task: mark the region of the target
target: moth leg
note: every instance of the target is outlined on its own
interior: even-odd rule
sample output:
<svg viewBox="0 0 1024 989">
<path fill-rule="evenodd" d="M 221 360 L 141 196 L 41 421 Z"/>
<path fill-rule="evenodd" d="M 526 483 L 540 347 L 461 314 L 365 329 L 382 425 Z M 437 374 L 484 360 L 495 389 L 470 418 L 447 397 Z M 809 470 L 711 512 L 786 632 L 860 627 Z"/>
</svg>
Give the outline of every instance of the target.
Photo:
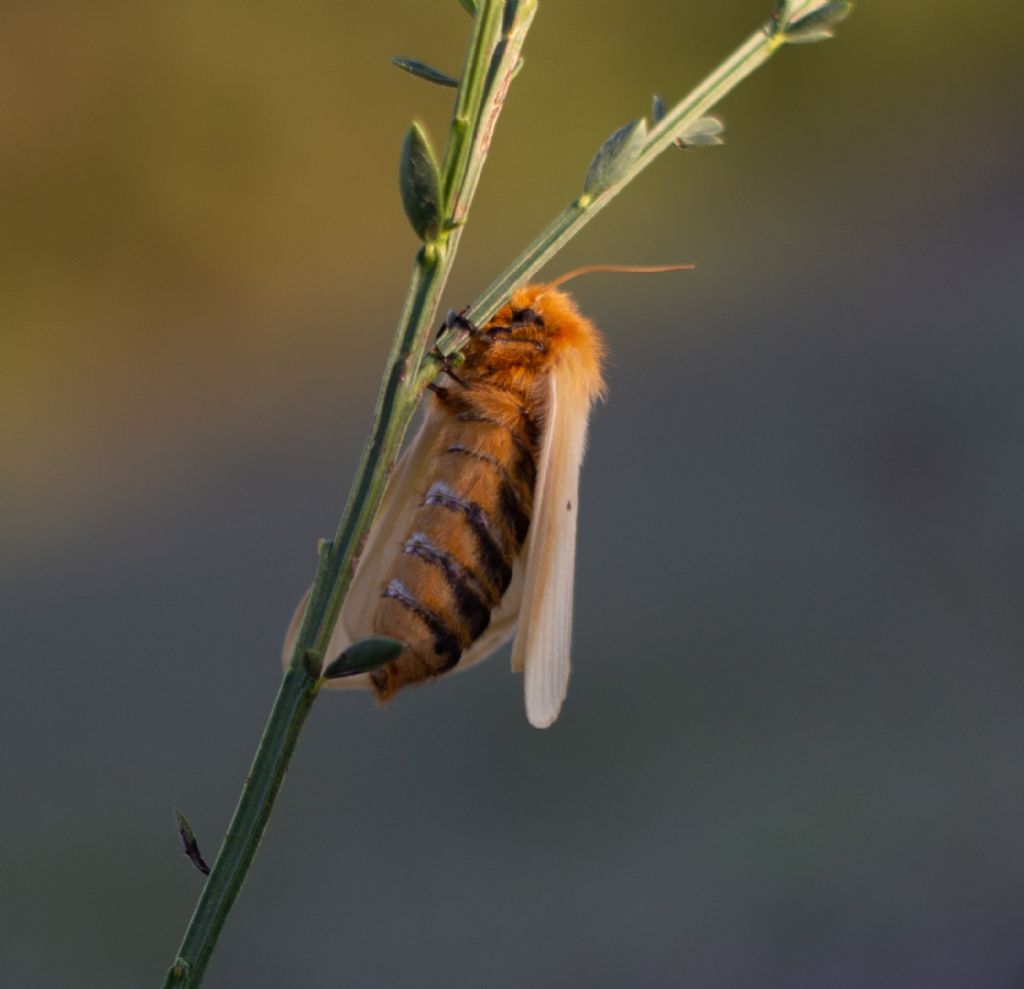
<svg viewBox="0 0 1024 989">
<path fill-rule="evenodd" d="M 479 336 L 483 331 L 464 315 L 471 308 L 467 305 L 460 311 L 449 310 L 440 330 L 460 329 L 473 336 Z"/>
<path fill-rule="evenodd" d="M 438 362 L 441 367 L 442 372 L 464 388 L 468 387 L 466 383 L 455 371 L 450 357 L 442 353 L 439 348 L 435 345 L 431 352 L 431 356 Z M 437 394 L 437 386 L 431 385 L 427 386 Z"/>
<path fill-rule="evenodd" d="M 450 310 L 437 332 L 435 340 L 439 338 L 442 332 L 456 328 L 464 330 L 471 336 L 482 336 L 482 332 L 472 321 L 464 316 L 470 306 L 466 306 L 458 312 Z M 463 387 L 467 387 L 466 382 L 456 374 L 450 357 L 442 353 L 436 343 L 430 354 L 440 365 L 443 373 Z"/>
<path fill-rule="evenodd" d="M 435 341 L 440 338 L 441 334 L 446 331 L 456 329 L 462 330 L 472 337 L 481 336 L 483 331 L 464 315 L 471 308 L 467 305 L 461 311 L 449 310 L 444 320 L 435 334 Z"/>
</svg>

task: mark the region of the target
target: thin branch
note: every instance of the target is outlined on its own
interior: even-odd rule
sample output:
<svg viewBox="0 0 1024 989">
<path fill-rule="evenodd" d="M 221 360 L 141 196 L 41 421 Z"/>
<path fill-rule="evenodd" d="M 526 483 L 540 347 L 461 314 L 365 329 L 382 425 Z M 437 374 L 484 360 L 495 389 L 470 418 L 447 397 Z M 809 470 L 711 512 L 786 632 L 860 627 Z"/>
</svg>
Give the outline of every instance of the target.
<svg viewBox="0 0 1024 989">
<path fill-rule="evenodd" d="M 490 284 L 465 314 L 476 325 L 484 325 L 520 285 L 524 284 L 649 165 L 660 154 L 687 138 L 720 100 L 786 43 L 803 43 L 830 38 L 832 27 L 848 14 L 851 6 L 848 2 L 805 0 L 798 2 L 777 4 L 774 16 L 680 102 L 660 116 L 648 133 L 645 120 L 618 131 L 598 153 L 598 157 L 616 138 L 634 136 L 633 147 L 619 145 L 629 160 L 622 161 L 612 180 L 595 192 L 588 191 L 586 181 L 582 193 L 555 217 L 517 259 Z M 456 354 L 468 340 L 466 333 L 457 327 L 446 332 L 438 341 L 438 350 L 447 357 Z M 438 373 L 440 363 L 430 358 L 421 369 L 419 377 L 421 388 Z"/>
</svg>

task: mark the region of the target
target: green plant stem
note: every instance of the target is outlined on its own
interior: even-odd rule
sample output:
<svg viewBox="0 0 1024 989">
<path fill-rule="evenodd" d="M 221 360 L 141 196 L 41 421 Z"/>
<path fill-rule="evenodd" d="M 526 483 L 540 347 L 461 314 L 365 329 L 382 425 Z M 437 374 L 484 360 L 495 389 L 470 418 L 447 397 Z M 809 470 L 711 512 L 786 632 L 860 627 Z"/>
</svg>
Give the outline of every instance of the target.
<svg viewBox="0 0 1024 989">
<path fill-rule="evenodd" d="M 167 974 L 164 987 L 190 987 L 199 985 L 221 929 L 236 898 L 257 850 L 296 743 L 319 688 L 319 681 L 302 670 L 290 669 L 285 674 L 237 807 L 216 862 L 191 919 L 175 963 Z"/>
<path fill-rule="evenodd" d="M 163 987 L 198 988 L 219 935 L 255 856 L 298 738 L 320 687 L 319 670 L 365 537 L 379 507 L 388 474 L 418 400 L 416 369 L 420 366 L 461 234 L 461 226 L 475 191 L 492 132 L 518 61 L 520 49 L 536 9 L 535 0 L 484 0 L 478 7 L 442 172 L 449 206 L 460 211 L 457 219 L 446 213 L 446 228 L 436 241 L 420 248 L 381 386 L 371 429 L 335 539 L 323 546 L 316 578 L 293 653 L 231 823 Z"/>
</svg>

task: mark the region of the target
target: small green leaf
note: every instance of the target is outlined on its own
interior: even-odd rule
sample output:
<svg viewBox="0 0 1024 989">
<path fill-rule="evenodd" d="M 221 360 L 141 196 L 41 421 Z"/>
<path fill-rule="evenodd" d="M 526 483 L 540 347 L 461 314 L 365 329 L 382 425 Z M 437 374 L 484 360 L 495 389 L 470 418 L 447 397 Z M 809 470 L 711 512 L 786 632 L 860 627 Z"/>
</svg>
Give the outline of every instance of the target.
<svg viewBox="0 0 1024 989">
<path fill-rule="evenodd" d="M 195 840 L 194 832 L 190 824 L 184 814 L 179 808 L 175 807 L 174 812 L 175 820 L 178 831 L 184 841 L 191 840 Z"/>
<path fill-rule="evenodd" d="M 584 194 L 591 197 L 599 194 L 620 179 L 639 155 L 647 136 L 647 125 L 645 119 L 639 119 L 624 126 L 611 135 L 604 143 L 593 158 L 586 175 L 583 188 Z"/>
<path fill-rule="evenodd" d="M 694 148 L 720 145 L 724 143 L 723 139 L 718 136 L 724 129 L 724 124 L 720 118 L 710 115 L 698 119 L 676 142 L 681 146 L 687 148 Z"/>
<path fill-rule="evenodd" d="M 477 10 L 477 4 L 476 0 L 459 0 L 462 7 L 471 15 L 475 15 Z"/>
<path fill-rule="evenodd" d="M 832 29 L 852 12 L 852 0 L 830 0 L 818 8 L 786 26 L 785 31 L 787 43 L 809 43 L 826 39 L 832 37 Z"/>
<path fill-rule="evenodd" d="M 441 229 L 440 182 L 438 167 L 426 135 L 420 126 L 414 123 L 410 128 L 403 142 L 400 167 L 400 185 L 403 207 L 414 230 L 423 241 L 433 241 Z"/>
<path fill-rule="evenodd" d="M 656 125 L 664 118 L 666 109 L 663 98 L 656 93 L 652 98 L 652 108 L 651 112 L 652 120 Z"/>
<path fill-rule="evenodd" d="M 426 81 L 442 86 L 455 88 L 459 85 L 458 80 L 447 75 L 418 60 L 401 57 L 392 57 L 391 62 L 398 67 Z"/>
<path fill-rule="evenodd" d="M 810 31 L 803 31 L 798 34 L 790 34 L 787 32 L 785 38 L 786 43 L 798 45 L 815 43 L 833 39 L 836 34 L 830 29 L 821 29 Z"/>
<path fill-rule="evenodd" d="M 351 646 L 325 668 L 322 675 L 327 679 L 335 679 L 370 671 L 395 659 L 409 647 L 406 643 L 383 636 L 374 636 L 362 640 Z"/>
</svg>

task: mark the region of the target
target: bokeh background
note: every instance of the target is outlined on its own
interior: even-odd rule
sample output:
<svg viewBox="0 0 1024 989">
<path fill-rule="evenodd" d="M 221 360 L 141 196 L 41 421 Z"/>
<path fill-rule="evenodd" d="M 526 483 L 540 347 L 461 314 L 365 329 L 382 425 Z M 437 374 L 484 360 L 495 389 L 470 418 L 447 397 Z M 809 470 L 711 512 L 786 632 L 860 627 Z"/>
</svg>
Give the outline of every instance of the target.
<svg viewBox="0 0 1024 989">
<path fill-rule="evenodd" d="M 592 276 L 572 288 L 611 343 L 610 401 L 596 413 L 583 480 L 573 684 L 561 720 L 547 733 L 528 728 L 506 655 L 377 710 L 365 695 L 326 695 L 315 708 L 260 855 L 209 972 L 208 986 L 522 987 L 1024 986 L 1024 618 L 1024 413 L 1021 6 L 1007 2 L 865 1 L 832 43 L 786 50 L 725 101 L 726 147 L 664 156 L 552 264 L 696 262 L 696 272 L 656 277 Z M 278 682 L 278 641 L 314 565 L 315 539 L 333 531 L 356 461 L 415 249 L 396 194 L 397 147 L 413 116 L 441 140 L 451 96 L 388 65 L 395 53 L 458 71 L 469 23 L 456 1 L 104 4 L 7 0 L 0 46 L 0 292 L 3 302 L 3 814 L 0 946 L 5 983 L 25 987 L 158 985 L 202 882 L 181 855 L 170 809 L 180 804 L 213 857 Z M 543 0 L 494 145 L 446 304 L 465 305 L 575 193 L 593 150 L 614 128 L 646 111 L 652 91 L 675 100 L 764 20 L 771 0 L 718 3 Z"/>
</svg>

